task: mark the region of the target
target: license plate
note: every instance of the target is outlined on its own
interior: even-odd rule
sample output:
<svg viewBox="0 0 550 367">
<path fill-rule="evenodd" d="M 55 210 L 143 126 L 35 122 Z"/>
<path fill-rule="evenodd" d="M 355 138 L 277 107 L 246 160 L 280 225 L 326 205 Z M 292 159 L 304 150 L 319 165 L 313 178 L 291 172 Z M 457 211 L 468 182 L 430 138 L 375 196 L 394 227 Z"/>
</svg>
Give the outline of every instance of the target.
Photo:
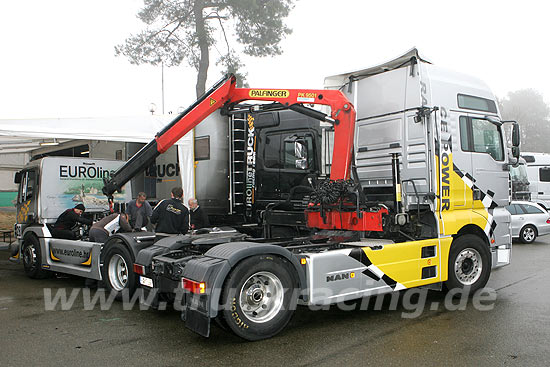
<svg viewBox="0 0 550 367">
<path fill-rule="evenodd" d="M 153 288 L 153 280 L 150 278 L 145 277 L 141 276 L 140 276 L 139 280 L 141 285 L 148 287 Z"/>
</svg>

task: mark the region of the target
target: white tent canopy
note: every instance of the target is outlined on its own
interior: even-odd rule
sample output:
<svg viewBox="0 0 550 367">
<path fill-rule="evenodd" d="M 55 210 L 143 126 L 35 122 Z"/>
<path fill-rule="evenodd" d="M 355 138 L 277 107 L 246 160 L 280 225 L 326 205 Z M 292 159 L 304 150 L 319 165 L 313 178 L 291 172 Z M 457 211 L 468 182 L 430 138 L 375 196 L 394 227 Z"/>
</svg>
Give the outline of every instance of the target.
<svg viewBox="0 0 550 367">
<path fill-rule="evenodd" d="M 153 139 L 157 133 L 173 119 L 175 115 L 152 115 L 150 116 L 119 117 L 75 118 L 35 119 L 12 119 L 0 120 L 0 154 L 7 153 L 31 151 L 38 148 L 44 139 L 57 139 L 61 142 L 74 139 L 147 143 Z M 194 195 L 194 164 L 193 133 L 191 131 L 177 142 L 181 178 L 186 200 Z"/>
</svg>

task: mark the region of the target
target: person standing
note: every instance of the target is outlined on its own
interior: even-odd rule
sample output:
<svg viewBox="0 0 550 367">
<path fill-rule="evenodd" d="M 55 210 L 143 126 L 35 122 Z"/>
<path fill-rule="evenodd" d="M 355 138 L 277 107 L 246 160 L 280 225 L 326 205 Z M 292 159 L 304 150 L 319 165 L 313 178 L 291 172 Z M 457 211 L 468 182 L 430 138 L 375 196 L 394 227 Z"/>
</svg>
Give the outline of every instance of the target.
<svg viewBox="0 0 550 367">
<path fill-rule="evenodd" d="M 210 225 L 207 214 L 200 207 L 196 198 L 190 198 L 188 202 L 190 210 L 190 223 L 191 229 L 199 229 L 205 227 L 209 227 Z"/>
<path fill-rule="evenodd" d="M 147 197 L 144 192 L 139 192 L 137 198 L 134 200 L 132 200 L 128 203 L 126 212 L 129 216 L 129 222 L 131 227 L 135 230 L 139 230 L 143 227 L 147 226 L 152 215 L 152 209 L 149 203 L 146 201 Z"/>
<path fill-rule="evenodd" d="M 152 223 L 156 224 L 156 232 L 172 234 L 186 234 L 189 228 L 189 210 L 182 204 L 183 190 L 181 187 L 176 187 L 171 190 L 171 199 L 167 199 L 163 200 L 154 208 L 151 220 Z"/>
<path fill-rule="evenodd" d="M 86 218 L 82 217 L 82 215 L 85 210 L 85 206 L 83 204 L 79 204 L 72 208 L 68 209 L 63 212 L 58 218 L 55 223 L 52 227 L 52 236 L 56 238 L 68 239 L 72 240 L 76 240 L 78 236 L 72 229 L 78 224 L 82 224 L 91 225 L 93 220 Z"/>
<path fill-rule="evenodd" d="M 93 224 L 89 232 L 89 240 L 92 242 L 96 242 L 105 243 L 111 234 L 113 234 L 121 229 L 121 232 L 131 232 L 132 228 L 128 222 L 127 214 L 112 213 Z"/>
</svg>

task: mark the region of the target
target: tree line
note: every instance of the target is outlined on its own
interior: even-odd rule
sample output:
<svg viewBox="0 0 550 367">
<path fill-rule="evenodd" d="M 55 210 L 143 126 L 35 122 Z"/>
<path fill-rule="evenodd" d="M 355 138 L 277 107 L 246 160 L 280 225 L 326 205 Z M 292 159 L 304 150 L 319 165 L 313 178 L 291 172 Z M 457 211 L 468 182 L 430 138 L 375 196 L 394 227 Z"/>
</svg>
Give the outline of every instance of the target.
<svg viewBox="0 0 550 367">
<path fill-rule="evenodd" d="M 186 63 L 197 70 L 196 93 L 197 97 L 204 93 L 210 65 L 210 59 L 215 57 L 217 65 L 223 67 L 223 72 L 236 74 L 239 86 L 246 86 L 246 74 L 243 70 L 245 66 L 238 55 L 261 57 L 275 56 L 282 53 L 281 41 L 293 31 L 284 22 L 293 8 L 295 0 L 143 0 L 144 6 L 136 15 L 145 25 L 145 29 L 128 37 L 124 42 L 115 47 L 115 55 L 124 56 L 133 64 L 144 64 L 176 66 Z M 547 140 L 550 135 L 550 107 L 545 103 L 541 94 L 533 89 L 524 89 L 508 93 L 504 98 L 498 100 L 499 107 L 504 120 L 517 120 L 521 127 L 521 150 L 550 153 L 550 145 Z"/>
<path fill-rule="evenodd" d="M 545 102 L 541 93 L 534 89 L 523 89 L 510 92 L 503 98 L 498 100 L 499 107 L 503 120 L 515 120 L 520 124 L 521 132 L 521 143 L 520 147 L 521 151 L 550 153 L 550 144 L 549 140 L 550 134 L 550 108 Z"/>
</svg>

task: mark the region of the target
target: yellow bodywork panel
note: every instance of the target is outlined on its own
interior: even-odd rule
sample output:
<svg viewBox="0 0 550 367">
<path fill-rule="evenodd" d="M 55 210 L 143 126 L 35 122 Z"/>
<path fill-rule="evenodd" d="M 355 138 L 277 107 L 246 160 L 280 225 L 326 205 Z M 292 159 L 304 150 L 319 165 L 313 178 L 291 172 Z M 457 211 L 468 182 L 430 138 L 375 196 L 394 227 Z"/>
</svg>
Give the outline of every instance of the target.
<svg viewBox="0 0 550 367">
<path fill-rule="evenodd" d="M 482 230 L 484 229 L 487 223 L 487 213 L 486 209 L 478 210 L 473 210 L 470 209 L 466 210 L 455 210 L 447 212 L 442 212 L 440 218 L 440 231 L 444 235 L 452 235 L 457 233 L 460 229 L 469 224 L 473 224 L 477 226 Z M 481 215 L 483 211 L 485 215 Z"/>
<path fill-rule="evenodd" d="M 452 241 L 452 237 L 414 241 L 384 245 L 383 249 L 375 250 L 369 247 L 362 248 L 370 261 L 386 275 L 404 286 L 408 288 L 435 283 L 447 280 L 447 266 L 449 250 Z M 422 268 L 431 266 L 436 266 L 436 277 L 432 278 L 422 279 Z M 435 246 L 436 250 L 435 256 L 426 258 L 422 258 L 422 247 Z"/>
<path fill-rule="evenodd" d="M 465 182 L 454 169 L 453 156 L 451 152 L 447 152 L 440 163 L 439 159 L 436 155 L 436 164 L 439 166 L 438 175 L 441 185 L 438 189 L 439 201 L 438 199 L 439 217 L 439 234 L 446 236 L 457 234 L 460 229 L 469 224 L 474 224 L 483 230 L 487 224 L 488 214 L 486 209 L 481 200 L 473 200 L 473 190 Z"/>
</svg>

